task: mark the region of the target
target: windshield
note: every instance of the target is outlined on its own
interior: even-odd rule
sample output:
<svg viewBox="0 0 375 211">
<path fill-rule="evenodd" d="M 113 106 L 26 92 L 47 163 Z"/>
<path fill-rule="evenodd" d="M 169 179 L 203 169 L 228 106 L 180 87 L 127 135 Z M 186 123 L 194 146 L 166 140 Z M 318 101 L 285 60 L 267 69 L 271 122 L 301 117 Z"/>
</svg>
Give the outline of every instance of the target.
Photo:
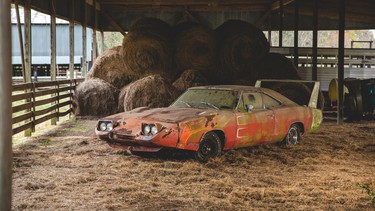
<svg viewBox="0 0 375 211">
<path fill-rule="evenodd" d="M 190 89 L 180 96 L 171 106 L 172 107 L 200 108 L 226 109 L 233 109 L 236 107 L 238 100 L 238 91 L 228 90 L 206 89 Z"/>
</svg>

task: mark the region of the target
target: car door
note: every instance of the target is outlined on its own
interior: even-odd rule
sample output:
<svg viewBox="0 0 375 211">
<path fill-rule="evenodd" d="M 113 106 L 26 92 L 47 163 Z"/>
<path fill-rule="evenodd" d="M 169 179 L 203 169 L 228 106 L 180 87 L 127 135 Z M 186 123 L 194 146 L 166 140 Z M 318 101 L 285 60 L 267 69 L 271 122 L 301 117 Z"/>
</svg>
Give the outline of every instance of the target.
<svg viewBox="0 0 375 211">
<path fill-rule="evenodd" d="M 235 147 L 243 147 L 255 145 L 260 144 L 272 139 L 274 131 L 274 114 L 272 109 L 266 109 L 263 102 L 263 98 L 262 93 L 254 92 L 243 92 L 238 106 L 236 115 L 237 127 L 237 141 Z"/>
</svg>

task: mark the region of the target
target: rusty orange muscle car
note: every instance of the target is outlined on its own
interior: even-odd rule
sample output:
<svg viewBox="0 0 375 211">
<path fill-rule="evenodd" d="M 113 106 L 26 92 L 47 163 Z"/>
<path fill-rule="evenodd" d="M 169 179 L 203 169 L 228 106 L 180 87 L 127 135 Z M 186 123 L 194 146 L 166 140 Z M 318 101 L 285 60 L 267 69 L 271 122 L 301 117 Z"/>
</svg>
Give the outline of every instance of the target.
<svg viewBox="0 0 375 211">
<path fill-rule="evenodd" d="M 216 86 L 206 86 L 190 88 L 184 93 L 169 107 L 157 108 L 140 107 L 133 110 L 109 116 L 98 121 L 95 131 L 99 138 L 107 142 L 110 146 L 117 147 L 134 152 L 156 152 L 163 148 L 172 148 L 193 151 L 196 158 L 201 161 L 206 161 L 210 158 L 218 155 L 224 150 L 282 141 L 287 144 L 295 144 L 299 142 L 302 134 L 316 129 L 320 124 L 322 120 L 321 110 L 306 106 L 300 106 L 277 92 L 269 89 L 249 86 L 220 85 Z"/>
</svg>

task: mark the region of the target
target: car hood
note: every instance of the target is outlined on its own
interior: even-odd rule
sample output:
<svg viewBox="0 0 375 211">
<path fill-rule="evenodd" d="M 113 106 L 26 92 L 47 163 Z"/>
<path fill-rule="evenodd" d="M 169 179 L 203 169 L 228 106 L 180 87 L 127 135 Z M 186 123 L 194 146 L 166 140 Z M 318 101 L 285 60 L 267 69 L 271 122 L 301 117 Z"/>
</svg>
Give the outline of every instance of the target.
<svg viewBox="0 0 375 211">
<path fill-rule="evenodd" d="M 217 115 L 219 111 L 212 109 L 187 108 L 165 107 L 167 108 L 156 108 L 140 107 L 142 108 L 137 108 L 131 111 L 123 113 L 122 117 L 126 122 L 126 119 L 139 119 L 153 121 L 157 122 L 176 123 L 187 121 L 191 119 L 205 117 L 211 117 Z"/>
</svg>

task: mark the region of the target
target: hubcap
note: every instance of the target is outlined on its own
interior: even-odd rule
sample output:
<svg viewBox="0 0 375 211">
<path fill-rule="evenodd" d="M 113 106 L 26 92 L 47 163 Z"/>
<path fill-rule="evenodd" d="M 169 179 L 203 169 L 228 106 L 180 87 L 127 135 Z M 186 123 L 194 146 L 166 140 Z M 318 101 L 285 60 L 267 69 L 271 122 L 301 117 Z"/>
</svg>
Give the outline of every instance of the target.
<svg viewBox="0 0 375 211">
<path fill-rule="evenodd" d="M 212 148 L 209 143 L 205 142 L 203 146 L 202 147 L 202 151 L 201 149 L 202 154 L 207 155 L 211 153 L 212 152 Z"/>
<path fill-rule="evenodd" d="M 297 144 L 298 142 L 298 134 L 297 129 L 293 128 L 291 128 L 288 134 L 288 139 L 287 139 L 289 144 Z"/>
</svg>

